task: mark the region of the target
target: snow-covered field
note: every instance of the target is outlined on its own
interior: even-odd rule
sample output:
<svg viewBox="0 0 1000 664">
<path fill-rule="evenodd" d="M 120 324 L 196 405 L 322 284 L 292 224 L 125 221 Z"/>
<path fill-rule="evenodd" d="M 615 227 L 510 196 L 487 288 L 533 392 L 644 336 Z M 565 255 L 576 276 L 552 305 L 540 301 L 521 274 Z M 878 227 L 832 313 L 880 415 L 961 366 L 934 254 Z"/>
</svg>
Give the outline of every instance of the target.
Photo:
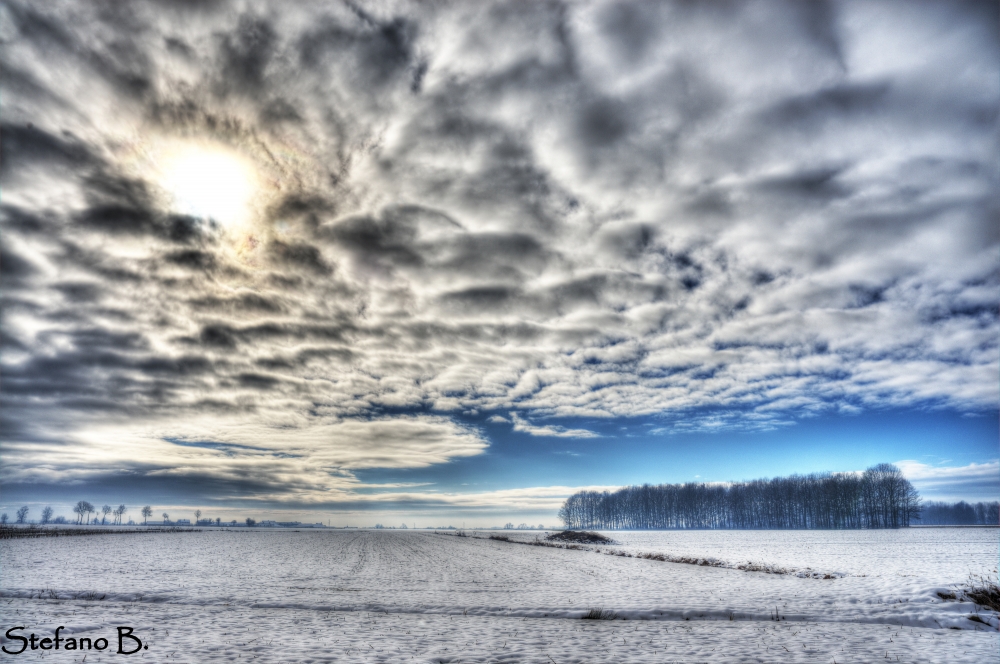
<svg viewBox="0 0 1000 664">
<path fill-rule="evenodd" d="M 42 637 L 64 624 L 63 636 L 108 637 L 113 646 L 102 654 L 91 650 L 87 662 L 116 660 L 115 626 L 130 626 L 150 647 L 133 658 L 157 661 L 257 661 L 592 662 L 745 661 L 869 662 L 879 660 L 929 662 L 995 662 L 999 647 L 996 615 L 979 612 L 989 626 L 969 620 L 974 604 L 941 600 L 937 593 L 950 590 L 973 574 L 996 574 L 998 530 L 941 528 L 892 531 L 783 532 L 767 531 L 607 533 L 622 544 L 566 550 L 491 540 L 487 531 L 465 537 L 422 531 L 317 530 L 287 531 L 241 529 L 15 540 L 0 543 L 0 600 L 3 630 L 19 624 Z M 634 557 L 644 553 L 711 560 L 720 567 L 664 562 Z M 733 569 L 745 561 L 792 573 L 774 574 Z M 618 613 L 617 620 L 580 620 L 595 607 Z M 45 659 L 80 662 L 83 653 L 46 651 Z M 504 532 L 528 543 L 540 533 Z"/>
</svg>

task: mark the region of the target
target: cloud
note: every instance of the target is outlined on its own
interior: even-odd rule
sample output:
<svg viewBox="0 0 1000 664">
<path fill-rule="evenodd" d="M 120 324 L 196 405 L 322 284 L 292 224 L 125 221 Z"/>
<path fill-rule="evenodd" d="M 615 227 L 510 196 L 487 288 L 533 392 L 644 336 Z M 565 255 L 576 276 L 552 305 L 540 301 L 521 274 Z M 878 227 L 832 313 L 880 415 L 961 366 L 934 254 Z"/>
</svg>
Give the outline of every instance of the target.
<svg viewBox="0 0 1000 664">
<path fill-rule="evenodd" d="M 934 466 L 911 460 L 895 462 L 905 476 L 921 494 L 922 499 L 952 501 L 964 500 L 979 501 L 993 501 L 1000 500 L 1000 460 L 994 460 L 984 463 L 972 463 L 965 466 Z"/>
<path fill-rule="evenodd" d="M 28 493 L 60 491 L 59 487 L 75 487 L 73 491 L 132 492 L 138 483 L 160 492 L 186 494 L 188 499 L 308 505 L 366 500 L 356 492 L 363 490 L 383 491 L 396 485 L 364 484 L 356 478 L 356 471 L 372 468 L 421 468 L 481 453 L 489 445 L 476 431 L 458 425 L 446 417 L 420 415 L 376 418 L 349 418 L 316 421 L 292 415 L 272 413 L 262 417 L 203 416 L 182 421 L 94 420 L 72 432 L 37 427 L 19 441 L 7 443 L 2 479 L 6 485 Z"/>
<path fill-rule="evenodd" d="M 376 500 L 380 502 L 407 503 L 424 508 L 433 506 L 448 507 L 456 509 L 489 509 L 517 511 L 557 511 L 569 496 L 581 491 L 614 491 L 621 487 L 615 486 L 593 485 L 580 487 L 554 486 L 530 487 L 489 491 L 454 493 L 456 492 L 423 492 L 412 494 L 399 493 L 395 494 L 386 493 L 377 495 Z"/>
<path fill-rule="evenodd" d="M 589 438 L 598 437 L 598 434 L 588 430 L 582 429 L 567 429 L 563 427 L 550 425 L 542 426 L 533 425 L 514 413 L 510 414 L 514 424 L 513 430 L 525 433 L 532 436 L 545 437 L 574 438 Z"/>
<path fill-rule="evenodd" d="M 82 440 L 101 422 L 115 423 L 107 458 L 122 457 L 135 437 L 155 442 L 162 478 L 201 478 L 227 495 L 285 496 L 280 484 L 302 469 L 284 453 L 345 469 L 446 463 L 485 450 L 487 440 L 457 423 L 456 413 L 508 414 L 518 433 L 591 438 L 591 431 L 529 424 L 539 418 L 654 416 L 670 430 L 771 429 L 817 414 L 922 406 L 977 413 L 997 408 L 998 396 L 997 195 L 993 146 L 999 99 L 995 5 L 920 3 L 892 10 L 855 3 L 730 3 L 712 10 L 695 3 L 483 3 L 443 6 L 404 2 L 373 6 L 219 2 L 203 6 L 133 3 L 113 13 L 91 4 L 14 2 L 5 4 L 3 70 L 7 88 L 2 136 L 2 410 L 7 481 L 26 481 L 89 460 L 52 441 Z M 179 211 L 159 176 L 165 156 L 179 145 L 213 146 L 241 154 L 261 182 L 247 222 L 230 226 Z M 234 458 L 249 457 L 214 476 L 207 460 L 223 450 L 169 445 L 162 440 L 226 442 Z M 293 491 L 314 501 L 333 485 L 315 469 Z M 37 445 L 45 445 L 52 467 L 28 462 Z"/>
</svg>

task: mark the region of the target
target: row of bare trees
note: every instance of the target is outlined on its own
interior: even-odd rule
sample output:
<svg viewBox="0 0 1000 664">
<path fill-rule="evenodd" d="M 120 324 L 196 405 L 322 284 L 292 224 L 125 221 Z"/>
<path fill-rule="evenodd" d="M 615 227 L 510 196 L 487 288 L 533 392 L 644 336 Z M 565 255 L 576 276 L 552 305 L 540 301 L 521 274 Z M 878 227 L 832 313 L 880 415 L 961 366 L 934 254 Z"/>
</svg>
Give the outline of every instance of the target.
<svg viewBox="0 0 1000 664">
<path fill-rule="evenodd" d="M 716 484 L 693 483 L 632 486 L 613 492 L 580 492 L 570 497 L 559 510 L 559 517 L 569 529 L 838 529 L 907 527 L 919 514 L 920 505 L 918 493 L 895 465 L 879 464 L 861 473 L 819 474 Z"/>
<path fill-rule="evenodd" d="M 924 525 L 982 525 L 995 526 L 1000 525 L 1000 502 L 979 502 L 972 504 L 962 501 L 956 503 L 936 502 L 925 502 L 922 506 L 920 518 L 920 523 Z"/>
<path fill-rule="evenodd" d="M 26 522 L 29 509 L 27 506 L 23 506 L 16 511 L 16 523 L 21 524 Z M 0 525 L 6 525 L 9 520 L 8 513 L 4 513 L 0 515 Z M 45 508 L 49 510 L 49 515 L 51 515 L 51 508 Z"/>
<path fill-rule="evenodd" d="M 98 511 L 90 502 L 81 500 L 73 507 L 73 511 L 77 516 L 76 521 L 77 525 L 106 525 L 111 514 L 111 525 L 121 525 L 128 510 L 127 505 L 121 504 L 116 508 L 104 504 Z M 62 516 L 53 521 L 53 509 L 48 505 L 42 510 L 40 523 L 44 525 L 51 523 L 67 523 Z M 23 506 L 16 511 L 16 524 L 25 524 L 30 511 L 28 506 Z M 153 509 L 149 504 L 141 508 L 140 512 L 143 518 L 143 526 L 153 514 Z M 213 519 L 201 520 L 202 512 L 199 508 L 194 511 L 195 524 L 211 525 Z M 0 525 L 6 525 L 9 520 L 8 514 L 3 512 L 0 516 Z M 166 511 L 162 515 L 164 524 L 169 524 L 169 515 Z M 247 519 L 247 526 L 255 525 L 254 519 Z M 214 521 L 216 525 L 221 525 L 221 518 L 217 517 Z M 95 515 L 91 520 L 91 514 Z"/>
<path fill-rule="evenodd" d="M 81 500 L 73 507 L 73 511 L 77 516 L 76 524 L 91 524 L 95 525 L 98 523 L 97 510 L 91 502 Z M 111 525 L 121 525 L 124 521 L 124 517 L 128 512 L 128 508 L 125 504 L 121 504 L 117 507 L 105 504 L 100 509 L 100 525 L 106 525 L 111 514 Z M 144 525 L 153 512 L 152 507 L 147 505 L 141 508 L 140 512 L 144 519 Z M 51 507 L 46 509 L 51 517 Z M 95 514 L 92 520 L 90 514 Z M 43 518 L 46 511 L 43 510 Z M 44 518 L 43 523 L 48 522 Z"/>
</svg>

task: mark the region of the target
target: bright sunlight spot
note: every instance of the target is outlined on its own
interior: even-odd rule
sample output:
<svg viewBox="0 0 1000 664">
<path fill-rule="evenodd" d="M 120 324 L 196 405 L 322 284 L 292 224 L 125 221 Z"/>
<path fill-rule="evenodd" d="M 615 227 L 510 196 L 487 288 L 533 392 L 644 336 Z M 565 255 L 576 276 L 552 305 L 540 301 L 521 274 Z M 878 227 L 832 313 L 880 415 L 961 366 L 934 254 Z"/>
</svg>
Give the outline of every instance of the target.
<svg viewBox="0 0 1000 664">
<path fill-rule="evenodd" d="M 161 184 L 171 197 L 171 207 L 181 213 L 204 218 L 210 218 L 223 225 L 230 225 L 243 222 L 249 218 L 251 201 L 256 185 L 256 178 L 253 167 L 244 158 L 226 148 L 189 145 L 168 152 L 161 165 Z"/>
</svg>

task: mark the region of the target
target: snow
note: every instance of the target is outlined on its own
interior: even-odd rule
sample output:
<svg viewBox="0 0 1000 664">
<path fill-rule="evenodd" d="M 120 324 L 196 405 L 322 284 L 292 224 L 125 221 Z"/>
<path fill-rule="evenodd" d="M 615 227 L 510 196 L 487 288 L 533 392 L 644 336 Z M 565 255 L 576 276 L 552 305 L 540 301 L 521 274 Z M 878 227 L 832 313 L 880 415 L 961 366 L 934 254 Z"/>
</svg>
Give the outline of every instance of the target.
<svg viewBox="0 0 1000 664">
<path fill-rule="evenodd" d="M 401 661 L 661 662 L 666 661 L 874 661 L 988 661 L 998 652 L 997 616 L 979 611 L 991 627 L 967 619 L 977 609 L 969 602 L 942 601 L 935 593 L 954 589 L 972 573 L 996 573 L 997 530 L 944 528 L 891 531 L 787 532 L 606 532 L 621 544 L 570 549 L 530 546 L 488 539 L 490 532 L 469 533 L 469 538 L 423 531 L 325 530 L 282 531 L 250 529 L 10 540 L 0 543 L 2 613 L 5 625 L 26 625 L 25 632 L 49 635 L 58 624 L 67 626 L 63 633 L 114 638 L 114 626 L 130 625 L 148 644 L 147 658 L 189 661 Z M 780 568 L 838 574 L 832 579 L 731 569 L 744 560 Z M 712 567 L 627 557 L 619 553 L 711 558 L 731 567 Z M 579 620 L 592 607 L 615 611 L 618 621 Z M 540 534 L 503 532 L 527 543 Z M 48 656 L 70 662 L 72 653 L 49 652 Z M 87 661 L 111 657 L 94 653 Z"/>
</svg>

